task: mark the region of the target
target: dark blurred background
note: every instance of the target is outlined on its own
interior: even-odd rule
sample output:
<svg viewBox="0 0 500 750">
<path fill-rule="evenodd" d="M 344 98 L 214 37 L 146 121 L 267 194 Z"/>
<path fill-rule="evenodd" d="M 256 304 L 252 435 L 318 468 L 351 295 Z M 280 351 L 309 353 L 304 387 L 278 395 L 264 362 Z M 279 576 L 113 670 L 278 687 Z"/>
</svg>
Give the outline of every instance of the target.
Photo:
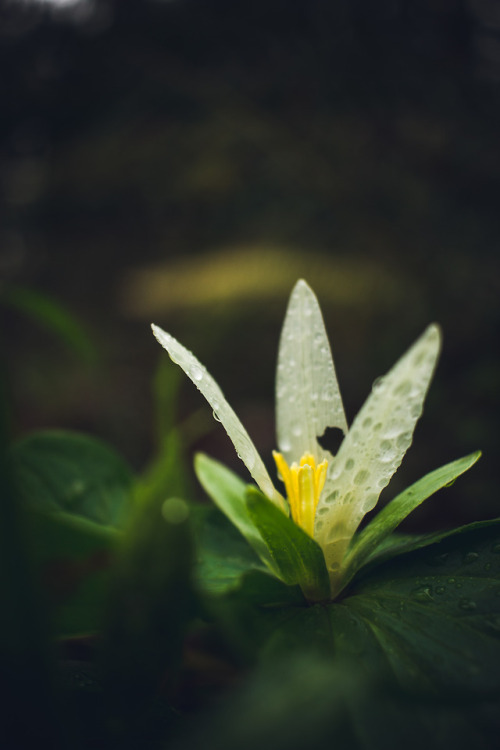
<svg viewBox="0 0 500 750">
<path fill-rule="evenodd" d="M 437 466 L 481 447 L 485 456 L 473 472 L 416 514 L 412 528 L 435 528 L 499 514 L 497 474 L 500 363 L 498 352 L 500 126 L 500 5 L 492 0 L 125 0 L 3 1 L 0 5 L 0 253 L 2 345 L 8 368 L 15 436 L 47 426 L 86 430 L 111 442 L 140 470 L 155 448 L 151 381 L 161 353 L 148 328 L 153 319 L 193 349 L 216 377 L 266 457 L 274 447 L 273 384 L 277 341 L 289 291 L 300 275 L 312 284 L 324 310 L 349 421 L 355 416 L 376 377 L 388 369 L 431 320 L 443 325 L 445 347 L 414 444 L 388 495 Z M 48 296 L 78 317 L 88 332 L 92 347 L 68 347 L 8 296 L 27 290 Z M 195 444 L 238 468 L 237 458 L 217 423 Z M 179 409 L 181 418 L 202 407 L 201 397 L 186 380 Z"/>
</svg>

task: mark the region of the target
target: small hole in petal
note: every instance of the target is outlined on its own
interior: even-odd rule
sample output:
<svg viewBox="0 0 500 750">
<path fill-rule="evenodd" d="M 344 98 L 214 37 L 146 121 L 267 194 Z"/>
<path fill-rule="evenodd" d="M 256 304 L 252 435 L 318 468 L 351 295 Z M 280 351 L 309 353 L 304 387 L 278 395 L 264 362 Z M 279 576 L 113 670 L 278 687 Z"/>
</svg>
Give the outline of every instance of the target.
<svg viewBox="0 0 500 750">
<path fill-rule="evenodd" d="M 337 453 L 344 437 L 342 430 L 336 427 L 327 427 L 322 436 L 318 436 L 317 439 L 319 444 L 323 450 L 328 450 L 333 456 Z"/>
</svg>

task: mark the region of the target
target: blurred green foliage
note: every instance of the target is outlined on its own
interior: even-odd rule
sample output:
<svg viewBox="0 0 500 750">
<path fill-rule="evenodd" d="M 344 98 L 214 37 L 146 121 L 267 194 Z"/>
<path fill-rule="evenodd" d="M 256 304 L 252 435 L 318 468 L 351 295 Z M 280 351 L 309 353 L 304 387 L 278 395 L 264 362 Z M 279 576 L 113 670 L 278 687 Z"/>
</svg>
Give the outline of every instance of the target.
<svg viewBox="0 0 500 750">
<path fill-rule="evenodd" d="M 195 502 L 187 454 L 187 445 L 206 429 L 198 414 L 179 422 L 179 381 L 174 369 L 162 360 L 153 384 L 156 419 L 156 449 L 147 469 L 139 475 L 108 444 L 92 436 L 61 430 L 44 430 L 12 441 L 9 436 L 5 390 L 0 474 L 2 633 L 0 654 L 8 720 L 1 723 L 5 747 L 30 747 L 41 740 L 53 747 L 159 747 L 188 750 L 203 743 L 219 747 L 324 748 L 334 741 L 347 750 L 381 750 L 404 745 L 412 747 L 492 748 L 498 731 L 500 640 L 500 521 L 481 522 L 440 534 L 392 536 L 379 548 L 371 544 L 369 566 L 356 572 L 339 599 L 308 605 L 306 599 L 312 570 L 314 586 L 326 571 L 315 557 L 320 548 L 262 495 L 204 456 L 197 459 L 198 472 L 209 494 L 244 493 L 247 511 L 270 549 L 271 570 L 264 566 L 242 534 L 215 507 Z M 419 499 L 472 464 L 477 454 L 424 479 Z M 405 498 L 404 494 L 383 512 L 389 527 Z"/>
<path fill-rule="evenodd" d="M 2 353 L 10 394 L 1 442 L 1 650 L 4 746 L 121 746 L 302 748 L 492 747 L 498 735 L 498 569 L 497 526 L 484 525 L 405 556 L 402 568 L 378 566 L 333 609 L 304 607 L 300 591 L 272 580 L 241 536 L 214 510 L 195 505 L 190 453 L 202 447 L 224 460 L 229 454 L 195 395 L 179 393 L 175 370 L 162 362 L 153 408 L 149 383 L 157 352 L 145 326 L 153 314 L 197 350 L 217 377 L 231 358 L 225 387 L 264 453 L 274 448 L 271 408 L 274 352 L 290 277 L 305 276 L 318 289 L 337 351 L 346 352 L 336 365 L 347 387 L 346 410 L 353 416 L 373 380 L 433 318 L 443 325 L 446 347 L 419 436 L 419 456 L 413 456 L 396 492 L 436 463 L 482 447 L 482 469 L 418 514 L 413 528 L 426 530 L 497 515 L 498 393 L 498 243 L 499 121 L 497 37 L 488 3 L 325 0 L 187 1 L 104 0 L 84 12 L 59 12 L 21 1 L 0 4 L 0 58 L 7 73 L 0 82 Z M 161 510 L 169 497 L 189 503 L 189 516 L 179 524 Z M 113 527 L 121 511 L 125 531 Z"/>
</svg>

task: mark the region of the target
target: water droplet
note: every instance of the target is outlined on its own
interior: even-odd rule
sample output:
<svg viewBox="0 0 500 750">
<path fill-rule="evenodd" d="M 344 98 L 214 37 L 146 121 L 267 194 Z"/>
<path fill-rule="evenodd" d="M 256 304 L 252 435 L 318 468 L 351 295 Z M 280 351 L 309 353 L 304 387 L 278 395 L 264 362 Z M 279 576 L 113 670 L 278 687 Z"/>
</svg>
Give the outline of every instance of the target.
<svg viewBox="0 0 500 750">
<path fill-rule="evenodd" d="M 496 616 L 488 618 L 485 621 L 488 627 L 492 629 L 496 633 L 500 632 L 500 617 Z"/>
<path fill-rule="evenodd" d="M 488 571 L 490 570 L 492 566 L 491 567 L 491 563 L 486 563 L 484 566 L 484 570 Z"/>
<path fill-rule="evenodd" d="M 451 577 L 447 579 L 449 584 L 454 584 L 456 579 L 452 577 Z"/>
<path fill-rule="evenodd" d="M 350 458 L 346 461 L 345 468 L 345 469 L 349 471 L 353 468 L 355 463 L 353 459 L 351 458 Z"/>
<path fill-rule="evenodd" d="M 469 612 L 475 611 L 477 607 L 476 603 L 472 600 L 464 597 L 459 600 L 458 606 L 463 610 Z"/>
<path fill-rule="evenodd" d="M 495 543 L 497 544 L 494 544 L 492 549 L 493 553 L 498 554 L 500 554 L 500 543 Z"/>
<path fill-rule="evenodd" d="M 412 435 L 410 432 L 407 432 L 402 434 L 398 437 L 396 441 L 397 445 L 400 449 L 407 449 L 411 443 Z"/>
<path fill-rule="evenodd" d="M 367 428 L 371 426 L 373 421 L 371 417 L 368 417 L 363 420 L 362 425 L 363 428 Z"/>
<path fill-rule="evenodd" d="M 354 478 L 354 484 L 359 485 L 364 484 L 368 478 L 370 473 L 366 470 L 362 469 L 362 470 L 358 471 Z"/>
<path fill-rule="evenodd" d="M 291 448 L 291 441 L 288 439 L 282 439 L 281 441 L 280 448 L 282 452 L 288 452 Z"/>
<path fill-rule="evenodd" d="M 382 427 L 383 426 L 381 422 L 377 422 L 374 426 L 373 429 L 375 431 L 379 431 Z"/>
<path fill-rule="evenodd" d="M 446 590 L 444 586 L 437 586 L 435 590 L 436 594 L 437 594 L 441 595 L 445 593 L 445 589 Z"/>
<path fill-rule="evenodd" d="M 380 445 L 380 449 L 379 460 L 383 463 L 388 463 L 393 461 L 397 457 L 397 452 L 392 443 L 388 440 L 383 440 Z"/>
<path fill-rule="evenodd" d="M 374 382 L 372 388 L 372 390 L 376 392 L 380 392 L 384 388 L 385 382 L 384 377 L 378 377 Z"/>
<path fill-rule="evenodd" d="M 404 396 L 409 394 L 411 390 L 411 383 L 409 380 L 405 380 L 396 387 L 393 392 L 393 395 L 398 396 Z"/>
<path fill-rule="evenodd" d="M 445 553 L 438 554 L 433 556 L 427 561 L 429 565 L 437 566 L 441 566 L 445 564 L 446 563 L 449 556 L 449 553 L 445 552 Z M 452 579 L 452 582 L 454 582 L 454 579 Z"/>
<path fill-rule="evenodd" d="M 221 422 L 222 421 L 221 419 L 215 410 L 213 412 L 213 417 L 217 422 Z"/>
<path fill-rule="evenodd" d="M 463 563 L 468 565 L 474 563 L 479 558 L 479 554 L 476 552 L 469 552 L 464 556 L 463 561 Z"/>
<path fill-rule="evenodd" d="M 363 513 L 365 513 L 372 509 L 376 505 L 379 495 L 380 494 L 370 493 L 366 497 L 362 503 L 361 509 Z"/>
<path fill-rule="evenodd" d="M 247 452 L 245 458 L 239 454 L 238 455 L 240 459 L 244 462 L 248 470 L 250 471 L 254 468 L 255 462 L 255 457 L 253 453 L 251 452 Z"/>
<path fill-rule="evenodd" d="M 411 591 L 411 596 L 419 601 L 425 602 L 429 602 L 433 601 L 432 591 L 429 586 L 421 586 Z"/>
<path fill-rule="evenodd" d="M 292 427 L 292 432 L 293 436 L 298 437 L 300 437 L 302 434 L 302 427 L 299 425 L 297 424 Z"/>
<path fill-rule="evenodd" d="M 203 372 L 201 368 L 195 365 L 193 365 L 190 370 L 190 374 L 194 381 L 201 381 L 203 377 Z"/>
<path fill-rule="evenodd" d="M 414 357 L 413 362 L 414 366 L 417 367 L 421 364 L 425 356 L 425 351 L 421 351 Z"/>
</svg>

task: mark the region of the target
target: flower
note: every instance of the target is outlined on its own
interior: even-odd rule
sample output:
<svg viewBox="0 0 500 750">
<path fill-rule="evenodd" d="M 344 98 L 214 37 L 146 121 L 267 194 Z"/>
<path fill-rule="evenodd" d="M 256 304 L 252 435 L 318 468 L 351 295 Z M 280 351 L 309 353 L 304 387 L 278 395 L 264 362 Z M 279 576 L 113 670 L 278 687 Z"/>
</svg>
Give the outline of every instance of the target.
<svg viewBox="0 0 500 750">
<path fill-rule="evenodd" d="M 280 477 L 285 485 L 287 500 L 277 490 L 254 444 L 217 384 L 201 363 L 174 338 L 156 325 L 152 326 L 155 337 L 203 394 L 213 409 L 215 418 L 222 423 L 237 452 L 261 491 L 319 544 L 323 552 L 333 588 L 349 544 L 364 515 L 376 505 L 381 492 L 399 466 L 411 442 L 440 350 L 440 331 L 436 325 L 430 325 L 417 341 L 385 376 L 376 380 L 371 393 L 352 424 L 348 429 L 329 344 L 319 304 L 313 292 L 304 280 L 299 280 L 292 291 L 280 339 L 276 386 L 277 450 L 273 454 Z M 339 428 L 345 436 L 335 457 L 321 446 L 320 439 L 328 428 Z"/>
</svg>

